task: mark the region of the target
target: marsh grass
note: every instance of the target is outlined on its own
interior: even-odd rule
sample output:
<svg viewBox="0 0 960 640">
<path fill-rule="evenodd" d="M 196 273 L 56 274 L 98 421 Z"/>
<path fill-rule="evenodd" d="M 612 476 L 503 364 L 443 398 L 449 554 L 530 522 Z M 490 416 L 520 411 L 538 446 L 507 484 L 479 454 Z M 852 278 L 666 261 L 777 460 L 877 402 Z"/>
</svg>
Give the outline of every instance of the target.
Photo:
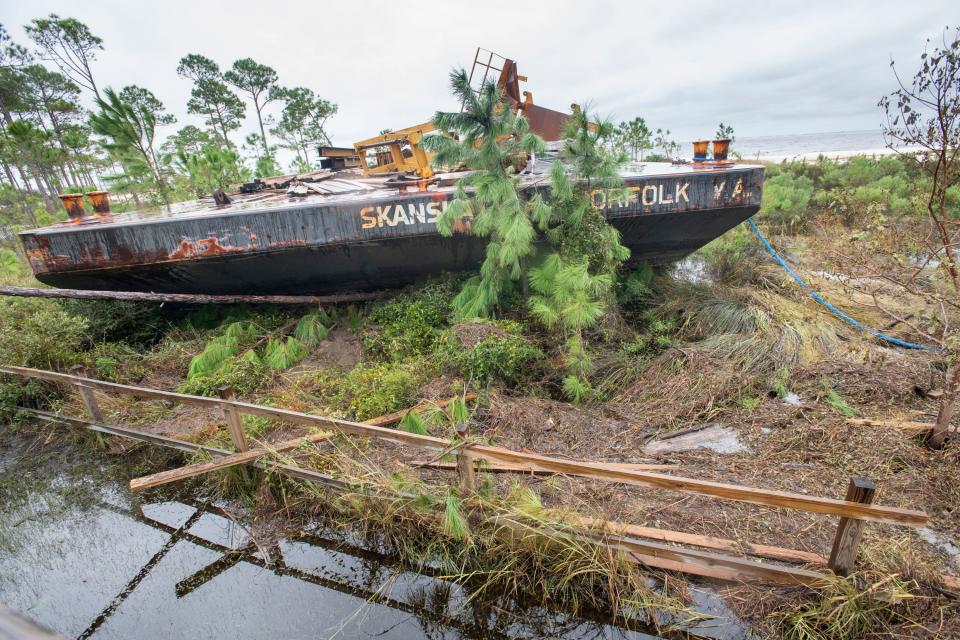
<svg viewBox="0 0 960 640">
<path fill-rule="evenodd" d="M 868 634 L 883 634 L 892 624 L 910 622 L 910 611 L 917 585 L 893 575 L 865 573 L 852 575 L 846 578 L 834 577 L 816 591 L 816 597 L 785 613 L 776 615 L 780 618 L 778 627 L 783 637 L 789 640 L 844 640 L 864 637 Z"/>
<path fill-rule="evenodd" d="M 432 485 L 404 472 L 386 472 L 368 457 L 364 442 L 337 438 L 326 447 L 308 446 L 291 456 L 278 456 L 283 462 L 308 464 L 349 482 L 356 489 L 332 496 L 326 487 L 297 483 L 273 475 L 269 478 L 275 493 L 281 494 L 289 511 L 321 516 L 337 526 L 364 533 L 375 547 L 386 549 L 410 568 L 439 570 L 441 577 L 467 587 L 471 599 L 518 600 L 562 609 L 574 616 L 583 611 L 610 612 L 622 622 L 652 626 L 664 633 L 702 617 L 685 607 L 685 593 L 675 585 L 660 588 L 642 568 L 577 532 L 559 512 L 544 510 L 539 496 L 531 489 L 516 483 L 501 497 L 491 483 L 483 483 L 476 494 L 466 496 L 454 487 Z"/>
</svg>

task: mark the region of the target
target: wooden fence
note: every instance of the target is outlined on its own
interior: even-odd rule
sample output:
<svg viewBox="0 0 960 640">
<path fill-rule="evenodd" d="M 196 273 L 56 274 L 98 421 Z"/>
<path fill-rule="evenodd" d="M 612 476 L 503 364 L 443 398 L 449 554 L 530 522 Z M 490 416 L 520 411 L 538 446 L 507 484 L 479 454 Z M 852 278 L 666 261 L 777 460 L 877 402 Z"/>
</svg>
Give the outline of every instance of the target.
<svg viewBox="0 0 960 640">
<path fill-rule="evenodd" d="M 494 465 L 615 482 L 839 517 L 838 529 L 827 565 L 834 573 L 845 574 L 853 570 L 865 520 L 914 527 L 924 526 L 929 516 L 921 511 L 873 504 L 875 488 L 868 479 L 852 478 L 845 500 L 670 475 L 619 464 L 575 461 L 516 451 L 471 441 L 464 429 L 452 440 L 410 433 L 384 426 L 399 421 L 406 412 L 399 412 L 362 423 L 239 401 L 225 392 L 221 398 L 202 397 L 102 381 L 78 375 L 9 366 L 0 368 L 0 372 L 68 384 L 78 392 L 92 421 L 29 410 L 43 420 L 60 421 L 98 431 L 190 451 L 207 451 L 215 459 L 131 480 L 131 489 L 137 491 L 244 463 L 266 468 L 261 458 L 339 434 L 367 437 L 457 455 L 458 478 L 462 489 L 469 492 L 475 487 L 475 460 L 485 460 Z M 805 569 L 669 544 L 679 543 L 721 550 L 741 549 L 752 555 L 815 564 L 824 559 L 815 554 L 765 545 L 742 544 L 732 540 L 581 518 L 582 532 L 601 544 L 624 553 L 628 558 L 655 567 L 728 580 L 762 579 L 791 584 L 814 584 L 824 579 L 825 574 Z M 224 414 L 236 453 L 104 424 L 94 391 L 120 393 L 140 398 L 219 408 Z M 324 432 L 258 448 L 250 448 L 243 433 L 241 415 L 257 415 L 291 423 L 324 428 Z M 268 467 L 303 480 L 343 489 L 347 483 L 324 474 L 287 465 L 272 465 Z"/>
</svg>

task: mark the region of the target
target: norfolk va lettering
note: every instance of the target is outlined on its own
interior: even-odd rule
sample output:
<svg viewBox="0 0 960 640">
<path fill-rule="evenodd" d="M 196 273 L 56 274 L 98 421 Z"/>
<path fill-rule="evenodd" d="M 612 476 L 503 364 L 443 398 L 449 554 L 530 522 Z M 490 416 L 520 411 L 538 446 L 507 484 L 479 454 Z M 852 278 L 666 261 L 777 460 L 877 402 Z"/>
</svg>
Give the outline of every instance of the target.
<svg viewBox="0 0 960 640">
<path fill-rule="evenodd" d="M 668 206 L 681 206 L 690 203 L 689 191 L 690 181 L 679 180 L 670 184 L 636 185 L 610 190 L 598 189 L 591 192 L 592 203 L 595 208 L 604 211 L 637 209 L 643 207 Z M 429 202 L 409 203 L 395 203 L 364 207 L 358 212 L 364 229 L 413 225 L 420 223 L 434 224 L 441 213 L 446 209 L 448 202 L 444 200 L 434 200 Z M 718 203 L 722 200 L 739 198 L 745 196 L 743 178 L 713 184 L 714 203 Z M 472 213 L 468 212 L 465 217 L 472 217 Z"/>
</svg>

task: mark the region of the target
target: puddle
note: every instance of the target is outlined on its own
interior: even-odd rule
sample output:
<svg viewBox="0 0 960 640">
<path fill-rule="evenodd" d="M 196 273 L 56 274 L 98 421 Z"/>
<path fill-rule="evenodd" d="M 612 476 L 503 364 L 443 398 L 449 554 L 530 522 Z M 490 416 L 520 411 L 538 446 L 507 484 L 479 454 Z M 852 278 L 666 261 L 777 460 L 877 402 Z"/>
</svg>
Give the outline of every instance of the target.
<svg viewBox="0 0 960 640">
<path fill-rule="evenodd" d="M 80 456 L 97 458 L 99 453 L 68 451 L 58 460 L 35 464 L 24 438 L 0 439 L 0 602 L 44 626 L 72 638 L 128 638 L 168 640 L 176 637 L 287 638 L 582 638 L 645 639 L 657 637 L 603 621 L 575 618 L 557 611 L 502 602 L 480 603 L 456 584 L 435 575 L 404 570 L 390 557 L 360 545 L 359 536 L 333 534 L 318 525 L 295 539 L 285 539 L 263 548 L 251 540 L 245 528 L 202 502 L 140 499 L 108 475 L 94 482 L 76 473 L 72 465 Z"/>
<path fill-rule="evenodd" d="M 0 602 L 44 626 L 72 638 L 163 640 L 180 637 L 283 638 L 445 638 L 553 638 L 656 639 L 654 635 L 605 620 L 572 617 L 560 611 L 514 602 L 483 602 L 426 565 L 421 571 L 409 570 L 350 531 L 328 529 L 318 522 L 295 537 L 262 545 L 249 537 L 245 523 L 233 521 L 213 506 L 187 495 L 177 500 L 135 496 L 108 471 L 90 474 L 89 468 L 104 470 L 112 461 L 103 453 L 66 449 L 59 458 L 33 460 L 34 439 L 8 437 L 0 440 Z M 703 637 L 726 639 L 749 637 L 717 597 L 695 596 L 695 602 L 719 619 L 700 624 L 693 632 Z M 84 459 L 85 471 L 75 468 Z"/>
</svg>

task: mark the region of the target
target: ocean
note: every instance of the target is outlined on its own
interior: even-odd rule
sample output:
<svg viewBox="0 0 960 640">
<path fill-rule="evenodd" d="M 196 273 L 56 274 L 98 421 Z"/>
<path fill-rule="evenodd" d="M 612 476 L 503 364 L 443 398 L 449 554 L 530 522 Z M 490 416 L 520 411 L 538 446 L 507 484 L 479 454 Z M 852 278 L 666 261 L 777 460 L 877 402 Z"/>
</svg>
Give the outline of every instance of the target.
<svg viewBox="0 0 960 640">
<path fill-rule="evenodd" d="M 841 158 L 859 154 L 885 155 L 892 152 L 886 146 L 882 133 L 879 129 L 873 130 L 832 132 L 736 138 L 731 148 L 745 159 L 760 159 L 777 161 L 785 159 L 813 159 L 822 154 L 832 158 Z"/>
</svg>

